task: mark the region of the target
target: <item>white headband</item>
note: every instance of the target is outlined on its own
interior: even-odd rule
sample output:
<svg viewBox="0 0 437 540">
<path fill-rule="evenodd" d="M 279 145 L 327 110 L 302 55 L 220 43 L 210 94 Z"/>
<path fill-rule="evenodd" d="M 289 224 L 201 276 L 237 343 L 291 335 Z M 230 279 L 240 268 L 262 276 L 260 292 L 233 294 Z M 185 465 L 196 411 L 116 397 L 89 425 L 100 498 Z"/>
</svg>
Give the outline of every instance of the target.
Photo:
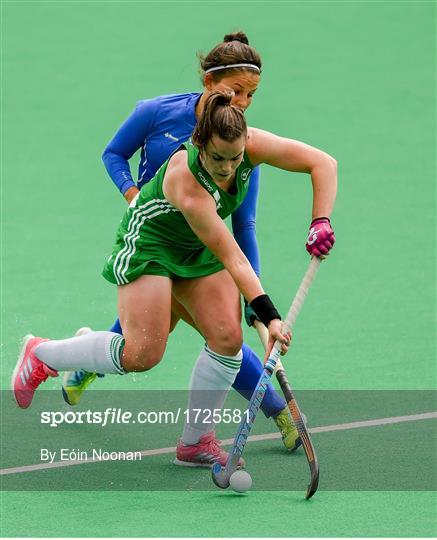
<svg viewBox="0 0 437 540">
<path fill-rule="evenodd" d="M 223 70 L 231 68 L 250 68 L 255 70 L 259 73 L 261 72 L 260 71 L 259 67 L 254 64 L 244 63 L 239 63 L 237 64 L 233 64 L 218 66 L 210 68 L 205 71 L 205 74 L 216 71 Z"/>
</svg>

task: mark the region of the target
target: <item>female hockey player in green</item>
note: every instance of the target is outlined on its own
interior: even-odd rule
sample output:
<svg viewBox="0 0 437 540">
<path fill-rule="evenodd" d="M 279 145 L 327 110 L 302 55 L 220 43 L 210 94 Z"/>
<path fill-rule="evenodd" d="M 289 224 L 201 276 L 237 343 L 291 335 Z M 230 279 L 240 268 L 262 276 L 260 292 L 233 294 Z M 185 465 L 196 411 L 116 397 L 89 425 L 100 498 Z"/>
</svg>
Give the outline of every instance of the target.
<svg viewBox="0 0 437 540">
<path fill-rule="evenodd" d="M 56 376 L 58 371 L 82 369 L 92 372 L 121 374 L 151 369 L 162 359 L 168 338 L 171 319 L 171 299 L 173 294 L 189 313 L 206 342 L 197 361 L 197 381 L 191 381 L 191 388 L 210 392 L 191 392 L 189 410 L 220 410 L 241 364 L 242 331 L 239 292 L 244 296 L 269 331 L 270 343 L 279 338 L 285 353 L 291 336 L 282 334 L 280 317 L 248 261 L 223 222 L 243 201 L 254 165 L 265 163 L 290 171 L 311 173 L 313 188 L 313 225 L 307 247 L 310 253 L 327 254 L 335 240 L 329 220 L 336 194 L 336 161 L 324 152 L 295 141 L 279 137 L 264 131 L 247 127 L 242 111 L 231 105 L 231 93 L 214 92 L 210 95 L 192 137 L 192 141 L 182 145 L 158 171 L 153 181 L 145 185 L 131 203 L 118 230 L 115 248 L 103 271 L 105 278 L 118 285 L 118 308 L 124 336 L 110 332 L 94 332 L 64 340 L 48 340 L 31 336 L 26 337 L 13 377 L 15 397 L 19 406 L 25 408 L 29 406 L 38 385 L 49 376 Z M 210 426 L 199 419 L 186 423 L 177 451 L 177 463 L 209 466 L 216 461 L 225 464 L 228 455 L 218 445 Z"/>
</svg>

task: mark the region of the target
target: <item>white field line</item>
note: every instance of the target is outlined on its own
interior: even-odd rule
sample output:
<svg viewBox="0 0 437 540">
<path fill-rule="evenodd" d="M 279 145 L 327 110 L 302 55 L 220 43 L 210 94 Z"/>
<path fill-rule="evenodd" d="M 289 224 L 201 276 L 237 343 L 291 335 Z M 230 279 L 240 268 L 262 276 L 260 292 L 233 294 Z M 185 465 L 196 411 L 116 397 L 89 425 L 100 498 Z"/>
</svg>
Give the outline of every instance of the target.
<svg viewBox="0 0 437 540">
<path fill-rule="evenodd" d="M 404 416 L 399 416 L 339 424 L 309 428 L 311 434 L 318 433 L 322 433 L 362 428 L 416 421 L 431 419 L 437 419 L 437 411 Z M 6 475 L 31 472 L 41 470 L 94 463 L 108 460 L 89 458 L 82 460 L 71 460 L 55 461 L 52 463 L 42 463 L 9 468 L 0 469 L 0 475 Z M 140 451 L 141 455 L 143 457 L 175 453 L 176 447 L 167 447 Z M 276 439 L 281 437 L 280 432 L 267 434 L 249 436 L 248 441 L 252 442 Z M 233 444 L 234 438 L 222 440 L 224 445 L 229 445 Z"/>
</svg>

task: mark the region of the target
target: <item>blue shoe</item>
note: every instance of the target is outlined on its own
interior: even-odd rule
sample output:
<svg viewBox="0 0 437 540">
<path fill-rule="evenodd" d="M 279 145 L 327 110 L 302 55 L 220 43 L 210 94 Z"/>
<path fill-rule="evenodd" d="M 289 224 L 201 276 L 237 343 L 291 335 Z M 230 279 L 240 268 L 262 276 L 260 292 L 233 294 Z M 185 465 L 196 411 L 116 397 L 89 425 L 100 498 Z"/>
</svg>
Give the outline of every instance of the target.
<svg viewBox="0 0 437 540">
<path fill-rule="evenodd" d="M 62 390 L 64 401 L 70 405 L 73 406 L 78 404 L 85 389 L 98 377 L 104 377 L 103 374 L 92 373 L 82 370 L 67 372 L 64 374 Z"/>
</svg>

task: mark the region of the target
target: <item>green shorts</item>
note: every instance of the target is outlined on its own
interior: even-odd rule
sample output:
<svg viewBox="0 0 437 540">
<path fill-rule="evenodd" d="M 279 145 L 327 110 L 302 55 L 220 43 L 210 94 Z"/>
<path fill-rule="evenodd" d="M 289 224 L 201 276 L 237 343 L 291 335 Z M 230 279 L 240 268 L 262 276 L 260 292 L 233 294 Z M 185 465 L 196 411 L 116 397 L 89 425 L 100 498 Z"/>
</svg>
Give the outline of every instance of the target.
<svg viewBox="0 0 437 540">
<path fill-rule="evenodd" d="M 190 279 L 195 278 L 202 277 L 216 273 L 224 269 L 224 265 L 205 248 L 197 252 L 194 252 L 183 260 L 175 261 L 173 257 L 165 257 L 165 250 L 162 250 L 158 257 L 156 253 L 153 258 L 149 258 L 144 251 L 140 251 L 130 259 L 128 263 L 123 265 L 123 272 L 120 271 L 120 265 L 117 265 L 117 256 L 120 252 L 120 249 L 115 249 L 113 254 L 103 268 L 102 275 L 110 282 L 119 285 L 130 283 L 137 279 L 142 275 L 155 275 L 167 277 L 171 279 L 180 278 Z"/>
<path fill-rule="evenodd" d="M 120 285 L 130 283 L 142 275 L 157 275 L 172 278 L 185 278 L 190 279 L 210 275 L 222 270 L 224 266 L 218 259 L 195 235 L 181 213 L 166 203 L 147 199 L 145 203 L 136 208 L 130 208 L 124 217 L 117 232 L 116 242 L 111 255 L 107 261 L 102 273 L 105 278 L 112 283 Z"/>
<path fill-rule="evenodd" d="M 159 263 L 154 261 L 150 261 L 150 262 L 145 264 L 141 272 L 141 275 L 150 275 L 163 276 L 172 279 L 175 277 L 170 270 L 166 268 L 166 267 Z"/>
</svg>

